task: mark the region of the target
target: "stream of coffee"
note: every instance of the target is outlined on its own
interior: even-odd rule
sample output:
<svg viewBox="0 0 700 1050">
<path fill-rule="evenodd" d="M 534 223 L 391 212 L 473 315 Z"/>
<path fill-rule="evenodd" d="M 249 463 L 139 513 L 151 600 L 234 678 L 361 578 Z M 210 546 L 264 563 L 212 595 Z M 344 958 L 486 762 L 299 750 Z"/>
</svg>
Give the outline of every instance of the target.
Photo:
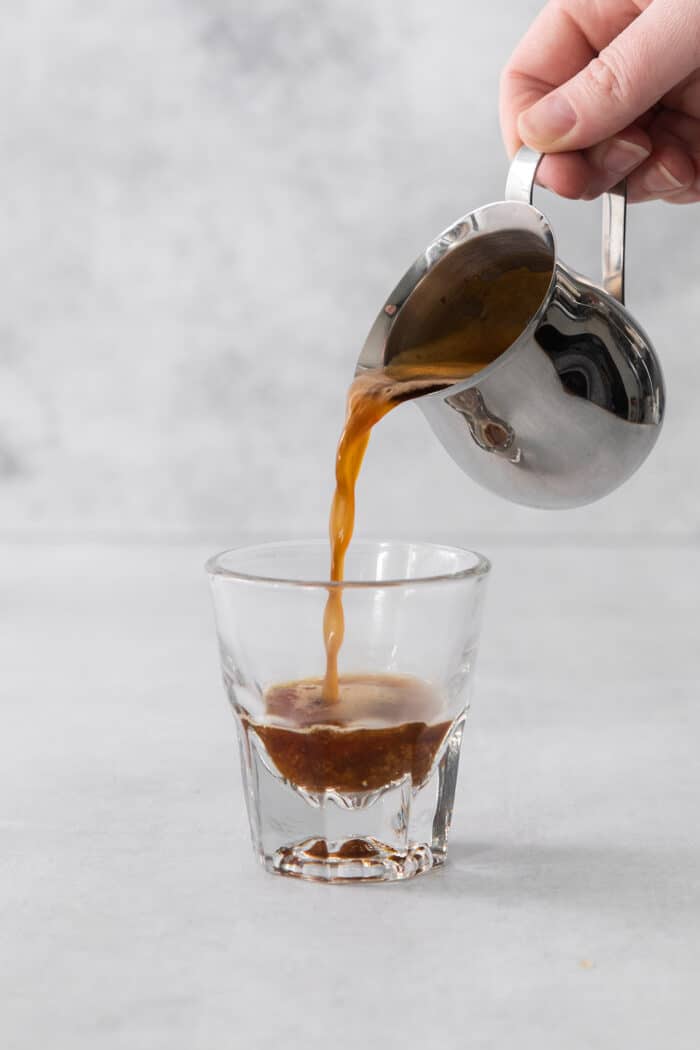
<svg viewBox="0 0 700 1050">
<path fill-rule="evenodd" d="M 415 788 L 425 781 L 453 723 L 443 701 L 430 684 L 408 675 L 380 674 L 339 674 L 338 661 L 344 633 L 343 587 L 329 587 L 323 625 L 327 661 L 325 676 L 274 684 L 265 691 L 265 717 L 254 720 L 241 710 L 242 722 L 256 734 L 280 775 L 297 787 L 313 793 L 336 791 L 343 795 L 376 791 L 409 775 Z M 484 368 L 517 339 L 540 304 L 552 274 L 520 268 L 490 278 L 474 277 L 464 282 L 463 292 L 443 315 L 443 323 L 431 331 L 431 340 L 403 349 L 384 368 L 362 372 L 349 387 L 346 419 L 336 454 L 336 487 L 330 515 L 331 580 L 343 583 L 345 558 L 354 529 L 356 484 L 372 428 L 384 416 L 403 401 L 450 386 Z"/>
<path fill-rule="evenodd" d="M 518 338 L 543 299 L 552 271 L 533 271 L 522 267 L 501 273 L 490 279 L 477 276 L 466 280 L 455 309 L 446 312 L 446 321 L 430 341 L 402 351 L 385 367 L 359 374 L 349 388 L 345 422 L 336 453 L 336 486 L 331 508 L 329 529 L 331 550 L 330 579 L 335 582 L 343 581 L 346 554 L 354 530 L 356 484 L 373 425 L 400 403 L 468 378 L 488 365 Z M 338 655 L 345 635 L 342 587 L 329 589 L 323 626 L 327 662 L 322 694 L 327 703 L 337 702 L 339 697 Z"/>
</svg>

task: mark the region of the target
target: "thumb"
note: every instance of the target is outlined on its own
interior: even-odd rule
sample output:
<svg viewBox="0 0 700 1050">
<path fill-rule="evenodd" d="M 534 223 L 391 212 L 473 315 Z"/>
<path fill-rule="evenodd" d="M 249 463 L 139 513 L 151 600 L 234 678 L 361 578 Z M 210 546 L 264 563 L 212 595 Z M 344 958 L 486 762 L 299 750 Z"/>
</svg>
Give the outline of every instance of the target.
<svg viewBox="0 0 700 1050">
<path fill-rule="evenodd" d="M 663 95 L 700 65 L 700 16 L 696 0 L 656 0 L 578 74 L 521 114 L 518 123 L 518 132 L 523 142 L 537 150 L 558 152 L 590 147 L 615 134 L 633 122 L 661 99 Z"/>
</svg>

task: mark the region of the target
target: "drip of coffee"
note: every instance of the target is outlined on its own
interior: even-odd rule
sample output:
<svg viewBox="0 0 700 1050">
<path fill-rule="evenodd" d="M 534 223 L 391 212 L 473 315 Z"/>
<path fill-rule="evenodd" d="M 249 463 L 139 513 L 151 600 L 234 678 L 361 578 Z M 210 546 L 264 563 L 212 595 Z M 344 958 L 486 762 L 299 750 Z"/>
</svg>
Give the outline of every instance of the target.
<svg viewBox="0 0 700 1050">
<path fill-rule="evenodd" d="M 551 270 L 535 271 L 522 267 L 487 278 L 477 276 L 466 279 L 460 296 L 446 309 L 440 322 L 433 327 L 430 340 L 403 349 L 385 367 L 360 374 L 349 387 L 345 422 L 336 453 L 336 486 L 330 514 L 331 580 L 339 584 L 344 578 L 345 557 L 354 529 L 356 483 L 373 426 L 398 404 L 424 394 L 442 389 L 470 377 L 493 361 L 517 339 L 535 313 L 545 294 L 551 277 Z M 325 610 L 323 627 L 327 661 L 322 698 L 332 704 L 339 699 L 338 656 L 344 633 L 342 587 L 330 588 Z"/>
</svg>

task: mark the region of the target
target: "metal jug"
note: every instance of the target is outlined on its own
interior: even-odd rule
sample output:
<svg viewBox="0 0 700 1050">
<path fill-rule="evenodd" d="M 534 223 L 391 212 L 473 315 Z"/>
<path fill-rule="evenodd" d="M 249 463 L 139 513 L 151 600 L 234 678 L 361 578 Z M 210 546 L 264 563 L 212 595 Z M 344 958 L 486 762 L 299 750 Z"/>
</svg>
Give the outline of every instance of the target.
<svg viewBox="0 0 700 1050">
<path fill-rule="evenodd" d="M 520 336 L 496 359 L 468 379 L 416 399 L 435 433 L 458 465 L 483 486 L 515 502 L 542 508 L 571 508 L 604 497 L 630 477 L 646 458 L 659 435 L 664 409 L 664 386 L 660 366 L 647 335 L 624 308 L 624 267 L 626 196 L 624 182 L 604 197 L 603 213 L 603 288 L 575 273 L 557 258 L 554 235 L 546 217 L 532 205 L 533 184 L 542 155 L 523 146 L 511 164 L 504 201 L 485 206 L 459 219 L 440 235 L 412 265 L 387 300 L 371 330 L 358 361 L 357 373 L 386 365 L 407 346 L 425 342 L 438 327 L 445 302 L 453 299 L 466 279 L 477 274 L 504 272 L 521 266 L 538 270 L 551 267 L 552 275 L 546 295 Z"/>
</svg>

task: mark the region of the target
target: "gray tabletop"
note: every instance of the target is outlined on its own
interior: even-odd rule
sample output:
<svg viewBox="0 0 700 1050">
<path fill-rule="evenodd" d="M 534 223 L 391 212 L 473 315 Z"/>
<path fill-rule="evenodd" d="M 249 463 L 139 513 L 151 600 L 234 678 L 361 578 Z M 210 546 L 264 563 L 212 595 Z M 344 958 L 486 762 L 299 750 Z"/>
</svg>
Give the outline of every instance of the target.
<svg viewBox="0 0 700 1050">
<path fill-rule="evenodd" d="M 448 866 L 404 885 L 328 888 L 269 876 L 255 866 L 249 846 L 232 721 L 222 692 L 200 547 L 8 546 L 0 554 L 3 634 L 0 762 L 2 829 L 0 973 L 4 1048 L 188 1048 L 391 1045 L 558 1048 L 697 1048 L 700 903 L 697 584 L 700 556 L 693 547 L 587 548 L 484 544 L 495 563 L 474 706 L 467 736 Z"/>
</svg>

